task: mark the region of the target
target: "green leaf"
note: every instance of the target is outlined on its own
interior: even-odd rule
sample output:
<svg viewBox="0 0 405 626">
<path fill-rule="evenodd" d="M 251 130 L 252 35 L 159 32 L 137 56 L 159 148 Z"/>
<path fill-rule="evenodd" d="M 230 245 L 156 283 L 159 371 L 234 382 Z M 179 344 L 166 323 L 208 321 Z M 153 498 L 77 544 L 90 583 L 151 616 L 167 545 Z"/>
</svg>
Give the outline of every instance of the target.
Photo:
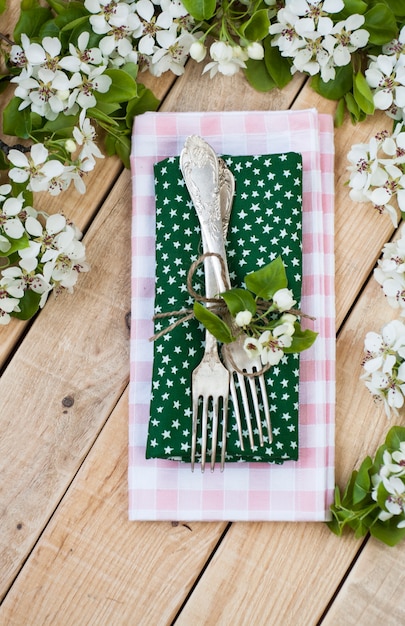
<svg viewBox="0 0 405 626">
<path fill-rule="evenodd" d="M 368 455 L 363 461 L 360 467 L 353 485 L 353 493 L 352 495 L 353 505 L 359 505 L 367 499 L 371 501 L 370 489 L 371 485 L 371 480 L 369 472 L 372 466 L 372 460 Z"/>
<path fill-rule="evenodd" d="M 262 9 L 254 12 L 250 19 L 241 26 L 240 30 L 241 34 L 245 36 L 248 41 L 253 42 L 260 41 L 266 37 L 269 33 L 270 21 L 268 15 L 268 9 Z"/>
<path fill-rule="evenodd" d="M 365 77 L 362 72 L 358 72 L 354 77 L 353 86 L 353 94 L 356 101 L 360 109 L 367 114 L 372 115 L 375 109 L 373 100 L 373 96 L 370 88 L 367 82 Z"/>
<path fill-rule="evenodd" d="M 85 8 L 83 3 L 79 2 L 70 2 L 65 10 L 60 13 L 55 19 L 56 25 L 62 30 L 71 30 L 78 25 L 78 20 L 84 19 L 82 21 L 88 20 L 89 16 L 89 12 Z"/>
<path fill-rule="evenodd" d="M 273 261 L 260 269 L 245 276 L 245 283 L 248 289 L 259 297 L 269 301 L 273 296 L 275 292 L 288 286 L 288 282 L 284 264 L 280 256 Z"/>
<path fill-rule="evenodd" d="M 216 10 L 216 0 L 183 0 L 183 4 L 186 9 L 197 21 L 201 21 L 208 20 L 213 16 Z"/>
<path fill-rule="evenodd" d="M 88 113 L 87 117 L 97 119 L 104 122 L 108 125 L 116 127 L 117 123 L 113 117 L 113 114 L 121 109 L 121 104 L 117 103 L 98 102 L 96 107 L 89 108 L 87 111 Z"/>
<path fill-rule="evenodd" d="M 357 103 L 354 98 L 353 94 L 349 92 L 344 96 L 344 100 L 351 117 L 353 123 L 360 121 L 361 116 L 361 112 L 359 107 Z"/>
<path fill-rule="evenodd" d="M 405 441 L 405 427 L 398 426 L 394 426 L 388 431 L 385 442 L 387 447 L 391 450 L 399 449 L 401 442 Z"/>
<path fill-rule="evenodd" d="M 405 4 L 403 0 L 388 0 L 388 3 L 391 9 L 397 17 L 404 17 L 405 15 Z"/>
<path fill-rule="evenodd" d="M 382 45 L 389 42 L 396 37 L 398 33 L 398 29 L 394 13 L 392 11 L 387 5 L 380 2 L 371 7 L 364 15 L 365 19 L 365 22 L 362 27 L 370 33 L 369 44 Z"/>
<path fill-rule="evenodd" d="M 126 102 L 137 96 L 137 82 L 126 72 L 119 69 L 108 69 L 103 73 L 112 79 L 112 82 L 108 92 L 104 93 L 97 92 L 94 94 L 96 97 L 98 102 L 110 103 Z"/>
<path fill-rule="evenodd" d="M 0 0 L 0 14 L 4 12 L 6 8 L 6 0 Z"/>
<path fill-rule="evenodd" d="M 344 98 L 341 98 L 338 103 L 335 114 L 334 121 L 336 127 L 339 127 L 343 124 L 344 120 L 346 106 L 345 108 L 345 102 Z"/>
<path fill-rule="evenodd" d="M 319 74 L 312 77 L 310 85 L 312 89 L 324 97 L 331 100 L 338 100 L 344 96 L 347 92 L 351 90 L 353 82 L 352 67 L 350 63 L 346 66 L 336 68 L 336 78 L 327 82 L 323 82 Z"/>
<path fill-rule="evenodd" d="M 78 120 L 76 116 L 66 116 L 62 113 L 54 120 L 45 122 L 43 126 L 35 130 L 31 131 L 31 135 L 36 138 L 42 138 L 47 136 L 56 135 L 52 138 L 68 138 L 72 136 L 72 131 Z"/>
<path fill-rule="evenodd" d="M 258 60 L 248 59 L 246 62 L 246 67 L 244 70 L 245 77 L 251 86 L 258 91 L 263 92 L 267 92 L 273 89 L 277 86 L 275 82 L 270 75 L 268 71 L 264 60 Z"/>
<path fill-rule="evenodd" d="M 244 289 L 239 288 L 235 288 L 227 291 L 220 294 L 226 303 L 231 315 L 235 317 L 238 313 L 245 310 L 250 311 L 253 316 L 256 312 L 256 302 L 251 293 Z"/>
<path fill-rule="evenodd" d="M 126 123 L 128 127 L 132 127 L 133 118 L 136 116 L 148 111 L 156 111 L 160 102 L 154 95 L 151 90 L 147 88 L 142 84 L 138 84 L 138 92 L 137 96 L 128 102 L 126 110 Z"/>
<path fill-rule="evenodd" d="M 64 11 L 69 7 L 69 1 L 59 0 L 47 0 L 47 4 L 52 8 L 54 12 L 58 14 L 63 12 Z"/>
<path fill-rule="evenodd" d="M 27 320 L 31 318 L 39 309 L 39 303 L 42 295 L 30 290 L 26 290 L 23 297 L 19 301 L 20 312 L 14 312 L 10 314 L 11 316 L 21 320 Z"/>
<path fill-rule="evenodd" d="M 21 43 L 21 34 L 26 34 L 31 39 L 32 39 L 38 36 L 40 29 L 46 22 L 52 18 L 52 14 L 50 10 L 37 4 L 35 7 L 24 10 L 21 11 L 20 16 L 14 29 L 13 36 L 16 43 Z"/>
<path fill-rule="evenodd" d="M 116 153 L 124 164 L 125 168 L 130 169 L 130 161 L 131 141 L 128 136 L 122 135 L 116 139 L 115 146 Z"/>
<path fill-rule="evenodd" d="M 293 76 L 291 73 L 291 65 L 288 59 L 280 54 L 279 48 L 271 45 L 271 38 L 267 37 L 263 42 L 265 52 L 264 61 L 267 71 L 274 82 L 279 89 L 283 88 L 292 80 Z"/>
<path fill-rule="evenodd" d="M 110 134 L 105 137 L 105 146 L 108 157 L 117 154 L 125 166 L 128 170 L 130 167 L 130 151 L 131 147 L 130 138 L 123 133 L 121 134 Z"/>
<path fill-rule="evenodd" d="M 287 348 L 283 348 L 284 353 L 294 353 L 301 352 L 311 347 L 319 334 L 309 329 L 303 330 L 298 322 L 294 323 L 295 329 L 294 335 L 292 337 L 292 341 L 291 346 Z"/>
<path fill-rule="evenodd" d="M 3 132 L 8 135 L 15 136 L 26 139 L 29 138 L 31 130 L 31 121 L 30 114 L 28 109 L 18 110 L 22 100 L 14 96 L 10 101 L 5 108 L 3 114 Z"/>
<path fill-rule="evenodd" d="M 405 537 L 405 528 L 397 528 L 397 524 L 399 520 L 397 516 L 396 516 L 384 522 L 377 520 L 375 524 L 370 527 L 370 534 L 377 539 L 381 541 L 387 545 L 392 547 L 394 546 Z"/>
<path fill-rule="evenodd" d="M 219 341 L 223 343 L 231 343 L 234 339 L 230 329 L 224 321 L 218 316 L 198 302 L 195 302 L 193 308 L 196 319 L 203 324 L 206 329 Z"/>
<path fill-rule="evenodd" d="M 368 7 L 368 4 L 362 0 L 345 0 L 345 5 L 343 10 L 333 16 L 335 22 L 346 19 L 348 17 L 353 14 L 364 14 Z"/>
<path fill-rule="evenodd" d="M 20 250 L 29 247 L 29 238 L 27 234 L 28 233 L 24 233 L 20 239 L 14 239 L 8 236 L 3 232 L 2 235 L 8 239 L 11 244 L 9 250 L 5 253 L 0 252 L 0 257 L 7 256 L 8 257 L 18 250 Z"/>
</svg>

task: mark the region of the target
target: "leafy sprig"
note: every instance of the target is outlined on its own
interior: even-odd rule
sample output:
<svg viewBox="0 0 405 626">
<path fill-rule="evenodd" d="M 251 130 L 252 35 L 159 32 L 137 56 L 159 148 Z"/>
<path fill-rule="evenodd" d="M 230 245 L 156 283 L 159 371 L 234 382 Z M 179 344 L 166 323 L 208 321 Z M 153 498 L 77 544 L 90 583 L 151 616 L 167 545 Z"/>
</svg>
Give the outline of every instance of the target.
<svg viewBox="0 0 405 626">
<path fill-rule="evenodd" d="M 218 313 L 196 300 L 193 308 L 195 317 L 222 343 L 230 343 L 245 335 L 244 348 L 250 356 L 260 356 L 263 365 L 275 365 L 286 353 L 296 353 L 308 349 L 315 341 L 317 333 L 309 329 L 303 330 L 298 319 L 302 312 L 293 308 L 296 303 L 290 290 L 284 264 L 280 256 L 257 271 L 246 274 L 244 281 L 247 288 L 233 288 L 219 294 L 220 298 L 225 304 Z"/>
<path fill-rule="evenodd" d="M 390 546 L 394 546 L 405 537 L 405 427 L 395 426 L 389 430 L 384 443 L 378 450 L 373 461 L 368 455 L 363 461 L 358 470 L 353 471 L 349 480 L 343 492 L 336 485 L 334 502 L 331 507 L 332 521 L 327 524 L 336 535 L 341 536 L 346 528 L 351 529 L 357 538 L 364 537 L 368 532 L 374 537 Z"/>
</svg>

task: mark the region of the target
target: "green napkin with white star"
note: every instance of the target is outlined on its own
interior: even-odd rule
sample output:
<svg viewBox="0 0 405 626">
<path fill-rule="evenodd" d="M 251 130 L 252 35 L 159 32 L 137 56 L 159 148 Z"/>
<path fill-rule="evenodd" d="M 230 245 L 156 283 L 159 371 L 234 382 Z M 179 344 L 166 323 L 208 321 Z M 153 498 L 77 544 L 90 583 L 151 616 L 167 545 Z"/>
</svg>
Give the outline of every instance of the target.
<svg viewBox="0 0 405 626">
<path fill-rule="evenodd" d="M 285 154 L 253 156 L 222 156 L 235 178 L 235 195 L 226 244 L 227 257 L 232 287 L 243 286 L 244 275 L 262 267 L 278 256 L 282 256 L 290 287 L 299 308 L 301 296 L 302 266 L 302 155 L 290 152 Z M 146 458 L 163 458 L 190 462 L 192 405 L 191 400 L 191 374 L 202 358 L 205 330 L 194 318 L 155 339 L 151 403 L 146 452 Z M 155 313 L 167 313 L 192 308 L 193 300 L 187 289 L 187 276 L 190 266 L 202 253 L 202 243 L 199 223 L 180 170 L 178 157 L 172 157 L 155 164 L 156 226 L 156 274 Z M 257 429 L 255 432 L 255 446 L 250 448 L 247 428 L 244 427 L 244 451 L 241 450 L 231 398 L 229 406 L 226 461 L 248 461 L 282 463 L 287 460 L 297 460 L 299 445 L 298 421 L 299 413 L 299 354 L 288 354 L 265 374 L 269 400 L 273 439 L 270 444 L 263 425 L 265 444 L 260 447 Z M 204 296 L 204 272 L 202 264 L 194 275 L 193 288 Z M 178 318 L 174 316 L 155 320 L 155 333 L 167 327 Z"/>
</svg>

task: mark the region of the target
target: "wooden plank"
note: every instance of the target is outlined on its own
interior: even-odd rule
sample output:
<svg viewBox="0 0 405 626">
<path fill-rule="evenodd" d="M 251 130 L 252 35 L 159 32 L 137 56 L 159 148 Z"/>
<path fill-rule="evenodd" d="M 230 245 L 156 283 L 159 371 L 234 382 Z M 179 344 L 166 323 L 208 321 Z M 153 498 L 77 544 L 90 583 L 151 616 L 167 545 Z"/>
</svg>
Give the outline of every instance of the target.
<svg viewBox="0 0 405 626">
<path fill-rule="evenodd" d="M 340 538 L 335 537 L 324 524 L 239 524 L 232 526 L 182 613 L 176 626 L 201 623 L 246 625 L 251 623 L 313 626 L 321 617 L 340 581 L 345 575 L 362 542 L 351 535 Z M 344 326 L 338 340 L 337 430 L 336 439 L 336 475 L 338 484 L 343 487 L 353 469 L 366 454 L 373 455 L 384 438 L 390 425 L 385 417 L 382 407 L 377 407 L 363 384 L 359 380 L 365 330 L 376 329 L 394 315 L 382 303 L 378 284 L 372 279 Z"/>
<path fill-rule="evenodd" d="M 102 160 L 98 159 L 95 169 L 87 174 L 84 180 L 87 187 L 85 195 L 81 195 L 72 185 L 67 192 L 57 196 L 51 196 L 45 193 L 36 193 L 34 208 L 50 213 L 62 212 L 84 232 L 99 209 L 102 202 L 123 169 L 122 164 L 117 157 L 109 157 Z M 0 371 L 26 331 L 27 324 L 21 321 L 13 320 L 7 327 L 0 326 Z M 162 100 L 170 89 L 176 78 L 173 74 L 167 73 L 158 79 L 147 72 L 141 74 L 139 78 L 154 94 L 157 98 Z M 12 40 L 12 33 L 20 12 L 20 0 L 10 0 L 7 4 L 7 9 L 1 16 L 1 32 L 6 34 Z M 2 94 L 0 100 L 0 116 L 14 93 L 14 87 L 9 86 Z M 2 135 L 2 139 L 11 145 L 21 142 L 17 138 Z M 103 150 L 102 143 L 100 143 L 101 150 Z M 99 181 L 104 181 L 100 186 Z"/>
<path fill-rule="evenodd" d="M 347 118 L 342 127 L 335 130 L 335 226 L 336 310 L 337 316 L 336 325 L 338 329 L 348 313 L 364 282 L 372 270 L 385 242 L 390 239 L 394 231 L 390 218 L 386 215 L 382 216 L 368 203 L 363 204 L 354 202 L 350 199 L 347 183 L 349 178 L 347 154 L 354 143 L 367 143 L 378 132 L 392 129 L 391 121 L 384 112 L 378 112 L 355 127 Z M 299 94 L 292 108 L 301 109 L 314 107 L 321 112 L 334 115 L 336 104 L 323 98 L 314 92 L 307 83 Z"/>
<path fill-rule="evenodd" d="M 7 588 L 35 542 L 110 413 L 128 381 L 129 335 L 126 319 L 130 306 L 130 231 L 129 227 L 131 199 L 130 173 L 125 170 L 86 237 L 92 272 L 82 276 L 74 295 L 65 294 L 49 302 L 38 318 L 0 380 L 1 413 L 0 418 L 0 451 L 1 495 L 0 524 L 2 529 L 0 544 L 1 595 Z"/>
<path fill-rule="evenodd" d="M 403 566 L 405 557 L 405 546 L 403 542 L 395 547 L 388 547 L 371 538 L 360 557 L 356 563 L 347 580 L 321 625 L 324 626 L 365 626 L 377 624 L 386 624 L 390 626 L 403 626 L 405 622 L 405 608 L 404 595 L 405 575 Z"/>
<path fill-rule="evenodd" d="M 303 524 L 293 526 L 286 524 L 248 525 L 234 524 L 224 540 L 178 620 L 178 626 L 194 623 L 237 624 L 262 623 L 311 625 L 319 619 L 333 594 L 333 588 L 345 573 L 361 544 L 351 536 L 338 539 L 323 525 Z M 381 299 L 380 287 L 372 279 L 342 329 L 337 344 L 337 400 L 336 471 L 337 481 L 342 487 L 357 463 L 367 454 L 373 454 L 383 439 L 390 425 L 386 420 L 382 407 L 377 407 L 363 384 L 359 381 L 364 338 L 366 330 L 377 329 L 395 315 Z M 371 218 L 375 230 L 391 231 L 392 227 L 387 228 L 383 218 L 358 213 L 346 212 L 347 203 L 338 196 L 336 221 L 342 232 L 336 251 L 338 267 L 346 269 L 336 276 L 342 298 L 337 302 L 341 320 L 352 304 L 375 260 L 376 252 L 386 239 L 386 234 L 374 233 L 368 223 Z M 338 164 L 342 162 L 342 151 L 352 135 L 352 127 L 347 125 L 340 131 L 345 136 L 337 142 Z M 357 255 L 357 269 L 342 261 L 343 255 L 352 254 L 353 246 Z M 362 231 L 363 223 L 369 238 L 366 246 Z M 349 296 L 344 296 L 344 288 L 350 290 Z M 379 123 L 368 122 L 369 128 Z M 299 107 L 301 93 L 296 102 Z M 349 284 L 355 282 L 355 290 Z"/>
<path fill-rule="evenodd" d="M 173 525 L 167 522 L 157 523 L 129 523 L 127 516 L 127 417 L 128 395 L 126 391 L 122 397 L 96 442 L 82 468 L 0 608 L 0 622 L 3 626 L 14 624 L 80 626 L 104 626 L 131 624 L 164 626 L 170 623 L 194 581 L 196 574 L 204 565 L 227 523 L 194 523 Z"/>
<path fill-rule="evenodd" d="M 238 110 L 284 110 L 290 107 L 297 94 L 305 82 L 305 77 L 297 74 L 287 87 L 282 90 L 275 89 L 270 92 L 264 93 L 256 91 L 249 85 L 241 71 L 230 78 L 218 74 L 211 80 L 207 74 L 202 75 L 203 64 L 190 61 L 187 65 L 186 72 L 176 82 L 170 92 L 170 97 L 162 104 L 162 110 L 185 111 L 215 111 Z"/>
</svg>

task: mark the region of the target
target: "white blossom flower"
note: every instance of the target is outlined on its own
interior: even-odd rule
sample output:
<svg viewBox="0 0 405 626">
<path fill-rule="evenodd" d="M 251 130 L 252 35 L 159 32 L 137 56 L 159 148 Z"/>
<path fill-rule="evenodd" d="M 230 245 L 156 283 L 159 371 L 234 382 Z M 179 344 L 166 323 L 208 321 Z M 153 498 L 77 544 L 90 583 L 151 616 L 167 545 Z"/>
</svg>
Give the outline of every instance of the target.
<svg viewBox="0 0 405 626">
<path fill-rule="evenodd" d="M 400 320 L 393 320 L 384 326 L 380 334 L 373 332 L 368 332 L 364 341 L 365 355 L 363 366 L 365 373 L 361 376 L 372 395 L 383 400 L 385 411 L 389 419 L 392 412 L 397 415 L 399 409 L 404 405 L 405 385 L 405 326 Z"/>
<path fill-rule="evenodd" d="M 385 521 L 395 516 L 405 513 L 405 484 L 399 477 L 395 476 L 388 477 L 382 477 L 382 481 L 386 491 L 390 494 L 385 503 L 385 512 L 383 509 L 379 515 L 379 519 Z"/>
<path fill-rule="evenodd" d="M 5 325 L 9 323 L 11 319 L 10 313 L 20 311 L 19 304 L 19 299 L 9 296 L 8 291 L 0 285 L 0 325 Z"/>
<path fill-rule="evenodd" d="M 79 119 L 79 127 L 75 126 L 73 130 L 73 136 L 76 143 L 82 147 L 78 158 L 81 160 L 88 159 L 94 163 L 96 158 L 104 158 L 104 156 L 95 142 L 96 134 L 95 128 L 91 123 L 90 119 L 86 117 L 86 111 L 83 109 L 80 114 Z"/>
<path fill-rule="evenodd" d="M 395 309 L 399 308 L 402 316 L 405 316 L 405 233 L 401 238 L 394 242 L 385 244 L 382 251 L 382 258 L 378 260 L 378 264 L 374 271 L 374 277 L 381 286 L 386 297 L 389 305 Z"/>
<path fill-rule="evenodd" d="M 142 22 L 142 32 L 138 44 L 138 51 L 142 54 L 147 55 L 151 55 L 155 52 L 155 47 L 159 46 L 167 49 L 167 31 L 173 26 L 173 16 L 169 10 L 163 10 L 156 18 L 154 4 L 149 0 L 140 0 L 135 4 L 136 11 Z M 173 33 L 175 40 L 177 27 L 176 24 Z"/>
<path fill-rule="evenodd" d="M 104 65 L 95 67 L 91 67 L 88 74 L 76 72 L 71 76 L 71 84 L 73 90 L 69 98 L 68 107 L 71 108 L 75 102 L 83 109 L 87 109 L 96 106 L 97 101 L 95 93 L 107 93 L 112 83 L 111 77 L 105 74 L 106 66 Z"/>
<path fill-rule="evenodd" d="M 19 214 L 22 212 L 23 202 L 22 193 L 16 198 L 10 197 L 5 199 L 0 209 L 0 228 L 4 234 L 13 239 L 20 239 L 24 233 L 24 226 L 20 219 Z M 4 237 L 2 247 L 4 252 L 8 251 L 9 247 Z"/>
<path fill-rule="evenodd" d="M 260 351 L 260 357 L 263 365 L 276 365 L 280 362 L 284 355 L 283 348 L 291 345 L 292 340 L 290 335 L 285 333 L 286 328 L 282 325 L 278 325 L 272 332 L 268 330 L 264 331 L 259 337 Z"/>
<path fill-rule="evenodd" d="M 345 20 L 334 25 L 330 33 L 324 39 L 323 46 L 329 53 L 333 57 L 333 61 L 336 66 L 344 66 L 350 63 L 352 53 L 361 48 L 366 46 L 370 35 L 368 31 L 360 28 L 364 23 L 365 19 L 363 15 L 356 14 L 352 14 Z"/>
<path fill-rule="evenodd" d="M 174 75 L 181 75 L 184 71 L 184 66 L 189 54 L 190 48 L 195 41 L 194 36 L 188 33 L 183 33 L 172 42 L 167 49 L 165 48 L 160 48 L 155 51 L 151 58 L 149 69 L 152 75 L 159 76 L 163 73 L 170 70 Z"/>
<path fill-rule="evenodd" d="M 251 359 L 254 359 L 260 356 L 262 349 L 261 343 L 255 338 L 249 336 L 245 338 L 243 347 L 246 352 Z"/>
<path fill-rule="evenodd" d="M 218 72 L 227 76 L 231 76 L 237 73 L 240 69 L 246 67 L 245 61 L 248 59 L 244 56 L 240 46 L 235 46 L 223 41 L 215 41 L 210 47 L 210 55 L 213 60 L 206 65 L 203 70 L 203 73 L 209 72 L 211 79 Z"/>
<path fill-rule="evenodd" d="M 405 208 L 405 178 L 401 167 L 405 161 L 405 135 L 402 131 L 402 125 L 398 125 L 391 136 L 385 130 L 371 139 L 369 144 L 360 144 L 354 145 L 348 154 L 348 158 L 352 165 L 348 168 L 351 173 L 349 182 L 350 190 L 350 196 L 354 201 L 365 202 L 371 202 L 380 213 L 388 213 L 395 227 L 398 223 L 398 211 L 392 203 L 395 200 L 402 212 Z"/>
<path fill-rule="evenodd" d="M 46 55 L 42 46 L 37 43 L 31 43 L 29 38 L 25 33 L 21 33 L 21 46 L 15 44 L 11 47 L 10 54 L 10 60 L 12 64 L 23 69 L 27 77 L 31 75 L 35 66 L 42 65 L 46 59 Z"/>
<path fill-rule="evenodd" d="M 343 0 L 315 0 L 311 2 L 304 0 L 286 0 L 285 7 L 279 10 L 277 14 L 277 22 L 271 25 L 269 31 L 274 36 L 270 44 L 278 47 L 282 55 L 292 58 L 291 72 L 305 72 L 311 75 L 320 74 L 323 81 L 327 82 L 335 77 L 335 66 L 339 64 L 346 64 L 347 54 L 353 51 L 357 49 L 365 38 L 362 33 L 355 34 L 362 18 L 351 16 L 352 20 L 346 20 L 335 27 L 329 14 L 338 13 L 343 7 Z"/>
<path fill-rule="evenodd" d="M 103 64 L 103 57 L 100 48 L 96 47 L 88 48 L 88 44 L 90 35 L 86 30 L 79 35 L 77 42 L 77 48 L 70 42 L 69 47 L 70 54 L 60 59 L 59 64 L 60 67 L 73 73 L 76 72 L 83 72 L 87 74 L 90 72 L 90 66 L 97 66 Z"/>
<path fill-rule="evenodd" d="M 375 107 L 381 110 L 385 110 L 388 115 L 393 118 L 399 120 L 403 118 L 403 109 L 405 106 L 405 68 L 403 63 L 397 59 L 395 54 L 389 55 L 381 54 L 377 56 L 370 56 L 371 61 L 365 72 L 366 79 L 373 92 L 373 99 Z"/>
<path fill-rule="evenodd" d="M 27 189 L 34 191 L 47 191 L 50 180 L 61 175 L 65 166 L 59 161 L 55 159 L 48 159 L 49 152 L 43 144 L 37 143 L 32 146 L 28 156 L 24 153 L 15 149 L 11 149 L 8 154 L 8 158 L 15 167 L 9 169 L 9 175 L 12 180 L 19 183 L 28 181 Z"/>
</svg>

